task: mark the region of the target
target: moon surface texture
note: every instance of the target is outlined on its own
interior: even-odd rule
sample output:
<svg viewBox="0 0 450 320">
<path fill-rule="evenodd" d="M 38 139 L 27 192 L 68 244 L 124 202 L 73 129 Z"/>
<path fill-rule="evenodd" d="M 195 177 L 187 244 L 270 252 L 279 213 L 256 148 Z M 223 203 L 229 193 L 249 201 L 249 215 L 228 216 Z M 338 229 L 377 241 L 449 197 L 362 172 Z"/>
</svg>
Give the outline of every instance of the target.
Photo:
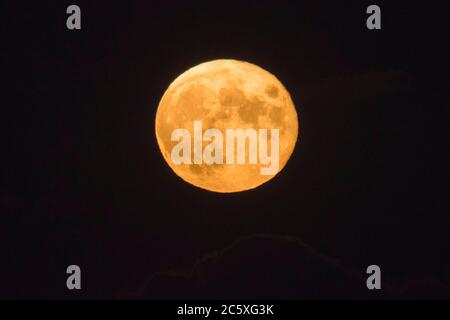
<svg viewBox="0 0 450 320">
<path fill-rule="evenodd" d="M 298 135 L 298 119 L 295 107 L 288 92 L 283 85 L 274 75 L 251 63 L 228 59 L 221 59 L 203 63 L 189 69 L 174 80 L 165 92 L 159 104 L 156 115 L 155 128 L 158 144 L 165 160 L 177 175 L 190 184 L 210 191 L 226 193 L 243 191 L 257 187 L 273 178 L 285 165 L 293 152 Z M 179 128 L 186 128 L 194 138 L 194 121 L 202 121 L 202 132 L 210 128 L 216 128 L 223 132 L 223 144 L 225 145 L 225 133 L 227 129 L 262 129 L 267 129 L 267 149 L 271 152 L 270 129 L 279 129 L 279 165 L 276 173 L 269 175 L 262 175 L 260 169 L 268 164 L 246 162 L 242 163 L 218 163 L 208 164 L 204 162 L 200 164 L 194 164 L 194 155 L 191 153 L 192 163 L 175 164 L 171 157 L 172 149 L 180 142 L 171 140 L 173 131 Z M 247 140 L 246 151 L 246 159 L 249 159 L 249 144 Z M 202 141 L 203 149 L 212 141 Z M 195 143 L 191 142 L 193 150 Z"/>
</svg>

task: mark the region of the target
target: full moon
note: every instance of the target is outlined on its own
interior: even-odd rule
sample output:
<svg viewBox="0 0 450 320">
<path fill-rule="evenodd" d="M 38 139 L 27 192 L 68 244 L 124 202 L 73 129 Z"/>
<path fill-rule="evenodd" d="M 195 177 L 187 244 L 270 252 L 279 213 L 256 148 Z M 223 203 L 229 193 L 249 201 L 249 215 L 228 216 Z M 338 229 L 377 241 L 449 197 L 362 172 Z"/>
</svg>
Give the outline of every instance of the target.
<svg viewBox="0 0 450 320">
<path fill-rule="evenodd" d="M 211 191 L 224 193 L 239 192 L 255 188 L 272 179 L 278 172 L 282 170 L 293 152 L 298 136 L 298 119 L 296 109 L 288 91 L 276 77 L 267 71 L 251 63 L 228 59 L 221 59 L 203 63 L 189 69 L 176 78 L 170 85 L 161 99 L 156 113 L 155 128 L 158 145 L 164 158 L 172 170 L 185 181 L 195 186 Z M 253 129 L 257 131 L 261 129 L 279 129 L 279 163 L 277 172 L 269 175 L 262 175 L 260 170 L 268 165 L 260 163 L 216 163 L 210 164 L 204 163 L 194 164 L 194 156 L 191 155 L 192 163 L 175 164 L 171 157 L 171 152 L 178 142 L 173 140 L 173 131 L 183 127 L 193 134 L 194 130 L 194 122 L 200 120 L 203 124 L 203 129 L 216 128 L 225 134 L 227 129 Z M 204 149 L 209 142 L 203 140 L 201 143 Z M 249 159 L 249 149 L 246 149 L 246 159 Z M 268 132 L 269 149 L 271 138 Z M 196 142 L 192 142 L 193 149 Z"/>
</svg>

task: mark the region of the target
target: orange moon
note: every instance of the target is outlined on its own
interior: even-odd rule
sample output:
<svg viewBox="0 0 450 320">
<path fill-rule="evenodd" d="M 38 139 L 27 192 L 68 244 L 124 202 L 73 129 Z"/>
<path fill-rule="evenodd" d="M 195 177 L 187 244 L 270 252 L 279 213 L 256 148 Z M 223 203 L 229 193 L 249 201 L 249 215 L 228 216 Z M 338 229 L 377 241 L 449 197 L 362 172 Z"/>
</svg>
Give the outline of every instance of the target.
<svg viewBox="0 0 450 320">
<path fill-rule="evenodd" d="M 288 91 L 276 77 L 267 71 L 251 63 L 228 59 L 221 59 L 203 63 L 189 69 L 176 78 L 166 90 L 159 104 L 156 115 L 155 128 L 158 145 L 164 158 L 172 170 L 185 181 L 195 186 L 211 191 L 225 193 L 244 191 L 255 188 L 272 179 L 285 165 L 291 156 L 297 140 L 299 128 L 296 109 Z M 230 164 L 226 163 L 176 164 L 172 161 L 171 152 L 178 141 L 173 141 L 172 133 L 179 128 L 184 128 L 194 133 L 194 121 L 203 121 L 203 129 L 216 128 L 224 132 L 228 129 L 271 129 L 275 128 L 279 130 L 279 169 L 275 174 L 261 175 L 261 168 L 266 166 L 260 163 Z M 203 148 L 208 143 L 203 141 Z"/>
</svg>

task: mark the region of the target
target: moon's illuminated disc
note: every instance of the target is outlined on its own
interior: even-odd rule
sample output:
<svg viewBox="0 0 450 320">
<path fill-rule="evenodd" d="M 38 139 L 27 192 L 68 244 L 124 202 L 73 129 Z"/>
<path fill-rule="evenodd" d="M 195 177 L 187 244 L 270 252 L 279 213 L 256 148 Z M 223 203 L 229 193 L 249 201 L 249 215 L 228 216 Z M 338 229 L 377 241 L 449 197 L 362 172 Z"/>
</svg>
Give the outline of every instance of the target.
<svg viewBox="0 0 450 320">
<path fill-rule="evenodd" d="M 157 140 L 162 154 L 172 170 L 185 181 L 197 187 L 216 192 L 239 192 L 257 187 L 273 178 L 285 165 L 292 153 L 298 136 L 298 119 L 295 107 L 287 90 L 275 76 L 254 64 L 235 60 L 214 60 L 196 66 L 183 73 L 172 82 L 161 99 L 157 112 L 155 126 Z M 238 135 L 227 138 L 227 128 L 230 133 L 245 132 L 244 143 L 239 146 Z M 245 152 L 245 163 L 238 162 L 239 152 Z M 207 151 L 214 158 L 215 162 L 208 161 L 206 157 Z M 235 149 L 227 145 L 227 140 L 233 140 Z M 278 151 L 273 145 L 278 140 Z M 258 147 L 252 149 L 252 140 Z"/>
</svg>

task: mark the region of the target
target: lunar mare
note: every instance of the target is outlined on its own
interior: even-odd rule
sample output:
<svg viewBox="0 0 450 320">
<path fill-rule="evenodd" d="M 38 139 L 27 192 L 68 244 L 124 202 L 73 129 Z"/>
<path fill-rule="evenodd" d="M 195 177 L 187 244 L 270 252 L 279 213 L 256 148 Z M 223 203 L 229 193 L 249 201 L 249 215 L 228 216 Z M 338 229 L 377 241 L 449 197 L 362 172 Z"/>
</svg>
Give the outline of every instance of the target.
<svg viewBox="0 0 450 320">
<path fill-rule="evenodd" d="M 234 60 L 213 60 L 196 66 L 188 70 L 175 79 L 165 92 L 159 104 L 156 115 L 155 126 L 157 141 L 164 158 L 173 171 L 184 180 L 193 185 L 210 191 L 221 192 L 239 192 L 257 187 L 273 178 L 285 165 L 292 153 L 298 136 L 298 119 L 294 104 L 288 92 L 276 77 L 258 66 L 246 62 Z M 262 175 L 260 170 L 267 166 L 262 163 L 205 163 L 195 164 L 193 160 L 188 164 L 175 164 L 171 159 L 171 150 L 178 144 L 170 138 L 176 129 L 184 128 L 193 134 L 195 121 L 202 121 L 204 130 L 215 128 L 225 133 L 227 129 L 277 129 L 279 133 L 279 170 L 273 174 Z M 201 146 L 205 149 L 210 142 L 202 141 Z M 249 146 L 246 150 L 246 157 L 250 159 Z M 270 151 L 270 134 L 267 138 Z"/>
</svg>

